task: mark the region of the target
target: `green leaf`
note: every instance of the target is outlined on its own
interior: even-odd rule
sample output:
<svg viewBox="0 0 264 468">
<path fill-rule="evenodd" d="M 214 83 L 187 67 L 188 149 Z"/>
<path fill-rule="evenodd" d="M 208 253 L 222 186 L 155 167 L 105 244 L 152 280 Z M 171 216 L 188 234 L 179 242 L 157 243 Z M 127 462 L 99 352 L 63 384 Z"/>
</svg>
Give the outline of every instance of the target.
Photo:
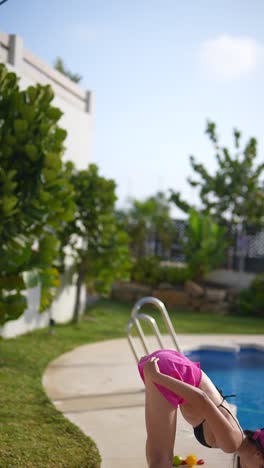
<svg viewBox="0 0 264 468">
<path fill-rule="evenodd" d="M 4 196 L 0 202 L 0 207 L 2 204 L 2 210 L 4 215 L 7 216 L 11 216 L 15 211 L 14 209 L 18 201 L 16 197 L 14 196 L 6 197 Z"/>
<path fill-rule="evenodd" d="M 5 276 L 0 276 L 0 290 L 4 290 L 2 289 L 9 290 L 16 290 L 18 291 L 26 289 L 26 286 L 22 276 L 20 275 L 9 275 Z"/>
<path fill-rule="evenodd" d="M 59 274 L 58 270 L 54 268 L 47 268 L 40 272 L 41 291 L 40 306 L 40 312 L 47 310 L 51 305 L 53 301 L 56 296 L 57 290 L 60 285 L 60 281 Z"/>
<path fill-rule="evenodd" d="M 16 139 L 14 135 L 8 134 L 10 135 L 6 135 L 5 140 L 5 141 L 8 145 L 13 146 L 16 144 Z"/>
<path fill-rule="evenodd" d="M 55 133 L 55 138 L 60 145 L 66 138 L 67 136 L 67 131 L 64 129 L 60 128 L 56 128 Z"/>
<path fill-rule="evenodd" d="M 27 92 L 31 103 L 34 103 L 35 99 L 36 101 L 37 96 L 38 92 L 37 94 L 37 89 L 35 88 L 36 87 L 30 86 L 27 88 Z"/>
<path fill-rule="evenodd" d="M 58 171 L 62 168 L 62 163 L 60 159 L 58 157 L 56 153 L 51 152 L 47 152 L 45 156 L 45 166 L 49 169 L 55 170 Z"/>
<path fill-rule="evenodd" d="M 12 294 L 6 297 L 0 297 L 0 324 L 2 325 L 6 322 L 10 320 L 14 320 L 18 318 L 22 315 L 25 310 L 27 306 L 27 302 L 26 297 L 19 293 L 17 294 Z"/>
<path fill-rule="evenodd" d="M 50 107 L 49 111 L 48 109 L 48 114 L 49 118 L 50 118 L 55 121 L 57 122 L 61 117 L 63 114 L 63 112 L 58 108 L 54 107 Z"/>
<path fill-rule="evenodd" d="M 28 128 L 28 124 L 26 120 L 16 119 L 14 122 L 14 130 L 16 135 L 20 135 L 25 133 L 26 132 Z"/>
<path fill-rule="evenodd" d="M 51 86 L 49 85 L 47 85 L 42 88 L 44 91 L 44 101 L 45 99 L 46 103 L 50 103 L 53 99 L 54 97 L 54 93 Z"/>
<path fill-rule="evenodd" d="M 32 144 L 26 144 L 24 148 L 25 152 L 29 157 L 32 161 L 36 161 L 38 157 L 38 150 L 36 146 Z"/>
<path fill-rule="evenodd" d="M 40 189 L 39 195 L 40 201 L 45 202 L 45 203 L 50 201 L 51 199 L 52 201 L 52 194 L 47 191 L 41 190 Z"/>
</svg>

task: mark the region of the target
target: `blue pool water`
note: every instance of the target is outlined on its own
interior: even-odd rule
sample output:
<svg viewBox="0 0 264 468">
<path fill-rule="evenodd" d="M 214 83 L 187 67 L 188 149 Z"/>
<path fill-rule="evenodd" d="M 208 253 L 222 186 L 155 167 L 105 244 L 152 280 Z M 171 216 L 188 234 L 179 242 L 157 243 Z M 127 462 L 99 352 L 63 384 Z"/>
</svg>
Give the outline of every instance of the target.
<svg viewBox="0 0 264 468">
<path fill-rule="evenodd" d="M 255 429 L 260 427 L 264 427 L 264 350 L 258 350 L 252 347 L 242 348 L 237 351 L 222 351 L 211 349 L 201 349 L 184 353 L 193 361 L 200 361 L 201 367 L 208 375 L 217 387 L 222 389 L 224 395 L 236 394 L 236 397 L 227 399 L 230 403 L 234 403 L 237 407 L 237 415 L 241 425 L 245 429 Z"/>
</svg>

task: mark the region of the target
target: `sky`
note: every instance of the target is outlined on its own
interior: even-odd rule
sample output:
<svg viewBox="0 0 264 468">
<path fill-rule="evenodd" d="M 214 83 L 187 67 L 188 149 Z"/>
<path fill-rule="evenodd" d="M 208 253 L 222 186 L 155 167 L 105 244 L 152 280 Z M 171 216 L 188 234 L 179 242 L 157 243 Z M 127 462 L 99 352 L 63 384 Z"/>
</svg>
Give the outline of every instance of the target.
<svg viewBox="0 0 264 468">
<path fill-rule="evenodd" d="M 264 94 L 263 90 L 264 76 L 264 0 L 111 0 L 8 0 L 0 9 L 0 30 L 19 35 L 23 38 L 25 47 L 52 66 L 57 56 L 63 58 L 68 69 L 83 76 L 81 86 L 92 91 L 95 97 L 94 114 L 94 131 L 91 160 L 99 166 L 101 175 L 116 180 L 119 207 L 126 207 L 128 198 L 143 199 L 160 191 L 180 191 L 184 199 L 193 204 L 199 204 L 197 193 L 188 185 L 187 178 L 194 175 L 189 162 L 190 155 L 194 155 L 212 174 L 217 169 L 214 150 L 205 133 L 206 121 L 210 119 L 216 123 L 221 144 L 232 147 L 232 128 L 241 129 L 244 143 L 253 135 L 257 138 L 259 146 L 258 163 L 263 161 Z M 180 210 L 173 210 L 173 214 L 182 217 Z"/>
</svg>

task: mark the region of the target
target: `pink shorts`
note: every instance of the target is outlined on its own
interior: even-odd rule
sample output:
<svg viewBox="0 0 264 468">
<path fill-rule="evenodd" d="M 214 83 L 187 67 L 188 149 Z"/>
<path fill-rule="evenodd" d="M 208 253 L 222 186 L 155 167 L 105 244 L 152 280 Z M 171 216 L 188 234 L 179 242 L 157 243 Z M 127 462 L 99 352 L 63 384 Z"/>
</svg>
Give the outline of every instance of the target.
<svg viewBox="0 0 264 468">
<path fill-rule="evenodd" d="M 162 373 L 184 382 L 189 384 L 195 387 L 199 387 L 202 376 L 202 372 L 200 368 L 200 363 L 191 361 L 182 354 L 176 351 L 167 349 L 155 351 L 149 355 L 142 357 L 138 364 L 138 369 L 143 382 L 145 382 L 143 369 L 144 363 L 154 356 L 159 357 L 158 365 L 161 372 Z M 187 401 L 182 398 L 170 390 L 156 383 L 155 385 L 163 396 L 176 408 Z"/>
</svg>

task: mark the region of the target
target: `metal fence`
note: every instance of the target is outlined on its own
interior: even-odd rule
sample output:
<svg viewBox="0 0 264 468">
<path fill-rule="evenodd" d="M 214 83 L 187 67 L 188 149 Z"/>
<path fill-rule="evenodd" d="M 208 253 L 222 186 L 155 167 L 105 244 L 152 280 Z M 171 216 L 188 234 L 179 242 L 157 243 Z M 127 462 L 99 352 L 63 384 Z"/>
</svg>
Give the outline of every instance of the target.
<svg viewBox="0 0 264 468">
<path fill-rule="evenodd" d="M 242 271 L 256 273 L 264 272 L 264 230 L 258 230 L 248 227 L 244 228 L 241 232 L 241 227 L 237 225 L 227 226 L 229 239 L 231 237 L 231 245 L 227 251 L 226 259 L 222 267 L 237 271 Z M 172 246 L 170 252 L 163 252 L 160 244 L 157 239 L 157 250 L 162 257 L 175 261 L 181 262 L 185 260 L 185 256 L 183 251 L 182 242 L 186 237 L 187 220 L 177 220 L 175 222 L 177 237 Z"/>
<path fill-rule="evenodd" d="M 225 266 L 237 271 L 243 271 L 257 273 L 264 272 L 264 230 L 257 230 L 247 227 L 242 231 L 238 226 L 234 226 L 231 230 L 231 237 L 233 240 L 232 246 L 229 248 L 227 261 Z"/>
</svg>

